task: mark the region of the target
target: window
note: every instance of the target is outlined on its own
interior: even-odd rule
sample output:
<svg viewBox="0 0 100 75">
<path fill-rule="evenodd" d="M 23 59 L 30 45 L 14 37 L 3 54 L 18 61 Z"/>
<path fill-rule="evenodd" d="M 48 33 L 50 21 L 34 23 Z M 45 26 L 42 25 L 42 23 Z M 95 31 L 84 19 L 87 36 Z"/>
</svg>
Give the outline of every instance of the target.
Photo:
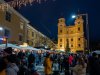
<svg viewBox="0 0 100 75">
<path fill-rule="evenodd" d="M 24 25 L 21 21 L 20 24 L 20 29 L 24 30 L 22 29 L 24 29 Z"/>
<path fill-rule="evenodd" d="M 73 34 L 73 31 L 69 32 L 72 34 Z"/>
<path fill-rule="evenodd" d="M 29 40 L 27 40 L 28 45 L 29 44 Z"/>
<path fill-rule="evenodd" d="M 63 22 L 63 20 L 60 20 L 60 22 Z"/>
<path fill-rule="evenodd" d="M 73 39 L 70 40 L 73 41 Z"/>
<path fill-rule="evenodd" d="M 4 36 L 9 37 L 10 35 L 10 31 L 7 29 L 5 29 L 4 34 Z"/>
<path fill-rule="evenodd" d="M 67 33 L 68 35 L 68 30 Z"/>
<path fill-rule="evenodd" d="M 62 47 L 62 45 L 59 46 Z"/>
<path fill-rule="evenodd" d="M 73 45 L 70 46 L 73 47 Z"/>
<path fill-rule="evenodd" d="M 32 32 L 32 37 L 34 37 L 34 32 Z"/>
<path fill-rule="evenodd" d="M 60 42 L 62 42 L 62 39 L 60 39 Z"/>
<path fill-rule="evenodd" d="M 80 38 L 77 39 L 80 41 Z"/>
<path fill-rule="evenodd" d="M 10 22 L 11 22 L 11 13 L 7 11 L 6 10 L 5 19 Z"/>
<path fill-rule="evenodd" d="M 78 31 L 80 31 L 80 27 L 78 27 Z"/>
<path fill-rule="evenodd" d="M 79 47 L 82 45 L 78 44 L 78 48 Z"/>
<path fill-rule="evenodd" d="M 20 33 L 19 37 L 19 41 L 22 41 L 23 39 L 23 37 Z"/>
<path fill-rule="evenodd" d="M 71 33 L 72 35 L 73 31 L 71 31 Z"/>
<path fill-rule="evenodd" d="M 33 42 L 30 43 L 33 45 Z"/>
<path fill-rule="evenodd" d="M 62 30 L 60 30 L 60 33 L 62 33 Z"/>
</svg>

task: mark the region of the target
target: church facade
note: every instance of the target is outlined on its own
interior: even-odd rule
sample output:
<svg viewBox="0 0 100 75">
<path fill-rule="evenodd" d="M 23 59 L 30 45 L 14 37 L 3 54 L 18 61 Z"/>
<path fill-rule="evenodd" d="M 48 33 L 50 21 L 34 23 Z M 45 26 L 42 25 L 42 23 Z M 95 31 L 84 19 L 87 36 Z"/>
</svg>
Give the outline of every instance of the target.
<svg viewBox="0 0 100 75">
<path fill-rule="evenodd" d="M 86 40 L 84 34 L 84 29 L 83 25 L 84 21 L 82 17 L 83 16 L 77 16 L 77 18 L 75 20 L 74 25 L 67 26 L 65 22 L 65 19 L 64 18 L 60 18 L 58 21 L 58 48 L 56 49 L 61 50 L 63 50 L 64 51 L 68 49 L 65 47 L 69 47 L 71 53 L 72 51 L 74 53 L 79 51 L 80 53 L 82 51 L 83 52 L 86 46 Z"/>
</svg>

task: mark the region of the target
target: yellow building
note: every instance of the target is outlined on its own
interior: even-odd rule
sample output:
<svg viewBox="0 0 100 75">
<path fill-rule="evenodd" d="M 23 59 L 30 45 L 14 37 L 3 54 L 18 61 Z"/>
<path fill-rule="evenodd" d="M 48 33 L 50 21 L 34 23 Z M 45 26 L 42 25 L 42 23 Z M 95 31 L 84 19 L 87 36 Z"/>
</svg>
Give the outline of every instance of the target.
<svg viewBox="0 0 100 75">
<path fill-rule="evenodd" d="M 49 38 L 37 30 L 29 24 L 27 24 L 27 43 L 31 46 L 35 47 L 39 47 L 46 46 L 50 48 L 53 48 L 55 45 Z"/>
<path fill-rule="evenodd" d="M 2 30 L 0 30 L 0 37 L 7 37 L 8 38 L 8 42 L 10 43 L 14 43 L 21 44 L 24 42 L 26 42 L 26 27 L 29 22 L 26 18 L 25 18 L 19 13 L 14 9 L 8 5 L 8 6 L 7 10 L 0 10 L 0 28 L 1 26 Z M 0 0 L 0 4 L 6 3 L 4 1 Z"/>
<path fill-rule="evenodd" d="M 82 16 L 78 16 L 75 20 L 75 21 L 74 25 L 68 26 L 66 26 L 65 21 L 65 19 L 64 18 L 60 18 L 58 21 L 58 50 L 62 50 L 65 51 L 67 46 L 68 47 L 69 47 L 71 52 L 84 51 L 85 47 L 85 39 L 84 34 L 83 21 L 84 23 Z"/>
<path fill-rule="evenodd" d="M 7 37 L 8 39 L 8 43 L 20 44 L 26 43 L 30 46 L 37 47 L 42 46 L 46 46 L 50 47 L 50 48 L 54 46 L 54 43 L 50 40 L 52 39 L 50 39 L 46 36 L 40 32 L 30 25 L 28 20 L 14 9 L 8 5 L 7 4 L 7 9 L 3 10 L 2 11 L 0 6 L 0 38 Z M 0 4 L 4 5 L 2 4 L 6 3 L 2 0 L 0 0 Z M 0 44 L 2 43 L 6 43 L 4 42 L 0 42 Z"/>
</svg>

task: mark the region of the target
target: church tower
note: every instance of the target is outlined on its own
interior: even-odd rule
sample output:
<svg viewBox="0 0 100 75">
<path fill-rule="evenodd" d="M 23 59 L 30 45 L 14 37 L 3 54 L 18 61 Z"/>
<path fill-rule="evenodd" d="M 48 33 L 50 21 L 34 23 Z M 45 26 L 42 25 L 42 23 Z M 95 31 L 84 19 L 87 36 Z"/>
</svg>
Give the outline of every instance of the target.
<svg viewBox="0 0 100 75">
<path fill-rule="evenodd" d="M 66 33 L 66 29 L 65 18 L 60 18 L 58 21 L 58 49 L 60 50 L 64 50 L 65 48 L 65 39 L 66 41 L 65 37 Z"/>
<path fill-rule="evenodd" d="M 85 47 L 85 43 L 84 30 L 83 26 L 84 24 L 83 25 L 84 21 L 82 17 L 83 16 L 77 16 L 77 17 L 75 21 L 75 28 L 76 32 L 75 30 L 76 36 L 75 34 L 76 40 L 76 48 L 75 49 L 77 52 L 84 51 Z"/>
</svg>

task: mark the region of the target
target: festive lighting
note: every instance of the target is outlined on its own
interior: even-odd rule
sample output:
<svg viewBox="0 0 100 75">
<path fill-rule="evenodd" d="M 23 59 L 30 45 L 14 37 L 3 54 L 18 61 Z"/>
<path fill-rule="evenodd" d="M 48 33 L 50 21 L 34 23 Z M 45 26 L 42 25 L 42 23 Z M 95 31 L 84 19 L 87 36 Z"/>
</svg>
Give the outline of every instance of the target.
<svg viewBox="0 0 100 75">
<path fill-rule="evenodd" d="M 46 2 L 48 0 L 13 0 L 13 1 L 2 3 L 0 4 L 0 8 L 1 10 L 5 10 L 6 9 L 7 10 L 9 5 L 14 8 L 15 7 L 19 7 L 19 8 L 24 5 L 25 6 L 28 4 L 32 5 L 33 3 L 38 2 L 36 3 L 41 3 L 42 1 Z M 54 1 L 56 0 L 51 0 Z"/>
</svg>

